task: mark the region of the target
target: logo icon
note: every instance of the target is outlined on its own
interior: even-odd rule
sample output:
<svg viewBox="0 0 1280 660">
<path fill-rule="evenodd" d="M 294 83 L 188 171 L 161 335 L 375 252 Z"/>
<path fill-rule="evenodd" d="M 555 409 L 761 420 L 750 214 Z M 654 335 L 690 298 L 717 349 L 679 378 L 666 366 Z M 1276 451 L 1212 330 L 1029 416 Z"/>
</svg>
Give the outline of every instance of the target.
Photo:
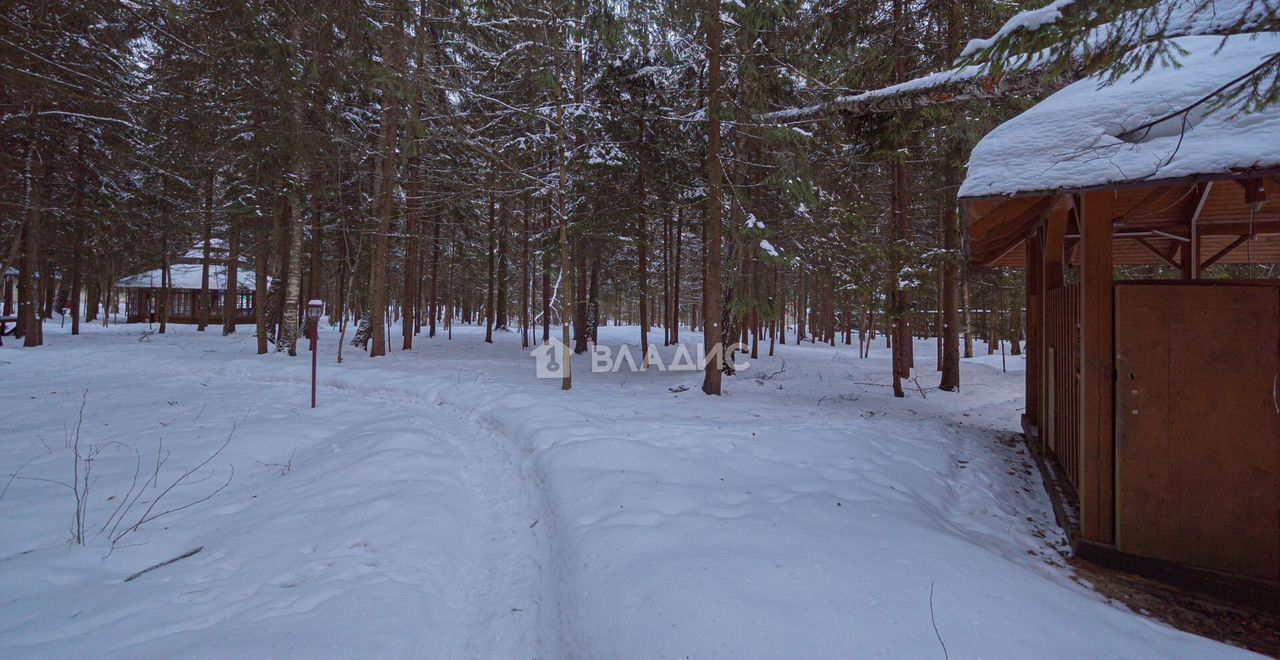
<svg viewBox="0 0 1280 660">
<path fill-rule="evenodd" d="M 568 347 L 557 339 L 552 339 L 547 342 L 536 347 L 530 352 L 535 359 L 535 370 L 536 378 L 544 379 L 563 378 L 563 366 L 562 361 Z"/>
<path fill-rule="evenodd" d="M 664 358 L 656 345 L 650 344 L 647 354 L 639 354 L 629 345 L 621 345 L 616 349 L 596 344 L 592 348 L 590 358 L 590 371 L 594 373 L 643 372 L 653 367 L 659 372 L 701 372 L 712 358 L 702 344 L 695 345 L 696 355 L 690 353 L 689 348 L 682 344 L 677 345 L 668 358 Z M 557 340 L 553 339 L 532 349 L 529 354 L 535 358 L 535 374 L 538 379 L 563 378 L 564 362 L 569 354 L 567 345 Z M 749 346 L 736 342 L 723 353 L 723 359 L 730 362 L 736 371 L 743 371 L 751 365 L 743 357 L 749 353 Z M 718 344 L 715 350 L 721 350 Z"/>
</svg>

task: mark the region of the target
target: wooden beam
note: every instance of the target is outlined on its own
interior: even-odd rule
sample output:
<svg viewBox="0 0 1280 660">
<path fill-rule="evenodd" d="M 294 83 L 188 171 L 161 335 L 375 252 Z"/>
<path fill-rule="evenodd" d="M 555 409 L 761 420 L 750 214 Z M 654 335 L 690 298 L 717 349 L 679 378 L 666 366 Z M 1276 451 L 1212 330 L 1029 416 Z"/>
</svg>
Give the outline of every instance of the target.
<svg viewBox="0 0 1280 660">
<path fill-rule="evenodd" d="M 1160 259 L 1170 267 L 1176 269 L 1181 269 L 1181 265 L 1177 263 L 1173 260 L 1172 255 L 1167 255 L 1145 239 L 1140 237 L 1134 237 L 1134 240 Z M 1174 252 L 1176 252 L 1177 245 L 1175 244 L 1175 248 Z"/>
<path fill-rule="evenodd" d="M 1234 180 L 1244 189 L 1244 204 L 1255 211 L 1259 210 L 1267 203 L 1268 197 L 1268 189 L 1265 178 L 1260 177 L 1241 179 Z"/>
<path fill-rule="evenodd" d="M 998 232 L 1016 222 L 1017 218 L 1034 205 L 1041 199 L 1034 197 L 1024 197 L 1004 200 L 1000 203 L 984 211 L 975 204 L 970 205 L 970 234 L 971 240 L 981 242 L 994 232 Z"/>
<path fill-rule="evenodd" d="M 1162 187 L 1153 189 L 1146 195 L 1122 214 L 1113 220 L 1113 224 L 1122 224 L 1136 212 L 1142 209 L 1152 201 L 1166 194 L 1171 189 Z"/>
<path fill-rule="evenodd" d="M 1114 313 L 1112 223 L 1115 194 L 1110 192 L 1083 193 L 1080 206 L 1082 210 L 1080 352 L 1081 359 L 1080 434 L 1080 508 L 1082 536 L 1087 540 L 1114 545 Z"/>
<path fill-rule="evenodd" d="M 1198 279 L 1201 267 L 1200 262 L 1201 250 L 1199 220 L 1200 216 L 1215 184 L 1211 181 L 1203 184 L 1198 201 L 1190 219 L 1190 234 L 1191 242 L 1189 249 L 1183 260 L 1185 265 L 1184 274 L 1188 279 Z"/>
<path fill-rule="evenodd" d="M 1198 225 L 1200 236 L 1225 235 L 1236 236 L 1250 231 L 1250 224 L 1247 220 L 1227 222 L 1206 222 L 1199 220 Z M 1118 233 L 1139 232 L 1166 232 L 1180 235 L 1176 232 L 1185 232 L 1187 228 L 1186 221 L 1172 222 L 1146 225 L 1138 224 L 1132 224 L 1115 227 L 1114 231 Z M 1264 219 L 1256 217 L 1252 226 L 1254 233 L 1263 234 L 1280 233 L 1280 217 L 1267 213 L 1262 215 L 1271 216 Z M 1189 237 L 1180 236 L 1183 241 Z"/>
<path fill-rule="evenodd" d="M 1236 248 L 1251 237 L 1247 234 L 1239 237 L 1205 261 L 1200 264 L 1200 270 L 1206 269 L 1227 255 Z"/>
<path fill-rule="evenodd" d="M 1189 243 L 1191 239 L 1188 237 L 1162 230 L 1153 230 L 1153 233 L 1159 236 L 1172 240 L 1180 242 Z"/>
<path fill-rule="evenodd" d="M 981 223 L 973 229 L 974 233 L 971 237 L 972 262 L 979 267 L 988 265 L 997 260 L 1019 244 L 1035 229 L 1055 203 L 1055 197 L 1045 197 L 1024 208 L 1016 215 L 985 226 Z M 993 212 L 985 219 L 990 220 L 997 212 Z M 975 244 L 980 249 L 973 249 Z"/>
</svg>

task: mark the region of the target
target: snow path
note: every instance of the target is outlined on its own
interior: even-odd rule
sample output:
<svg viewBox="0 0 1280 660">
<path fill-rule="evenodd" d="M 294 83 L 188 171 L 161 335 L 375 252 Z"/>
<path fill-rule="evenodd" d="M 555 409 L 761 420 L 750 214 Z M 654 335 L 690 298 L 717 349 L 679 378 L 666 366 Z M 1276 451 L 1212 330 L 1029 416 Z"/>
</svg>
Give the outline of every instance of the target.
<svg viewBox="0 0 1280 660">
<path fill-rule="evenodd" d="M 235 437 L 204 481 L 182 490 L 186 499 L 204 494 L 234 466 L 235 478 L 216 498 L 145 526 L 112 553 L 100 537 L 84 548 L 66 546 L 70 496 L 55 483 L 18 479 L 0 501 L 0 658 L 234 658 L 746 658 L 941 657 L 940 634 L 952 658 L 1015 657 L 1218 658 L 1248 655 L 1137 616 L 1075 582 L 1055 550 L 1062 542 L 1036 471 L 1013 434 L 1021 401 L 1021 373 L 1000 373 L 998 354 L 965 362 L 963 392 L 893 400 L 886 387 L 887 355 L 878 345 L 868 361 L 853 357 L 853 349 L 791 344 L 731 381 L 723 398 L 698 394 L 696 373 L 592 374 L 576 360 L 574 392 L 534 378 L 532 361 L 509 332 L 485 346 L 476 328 L 458 327 L 454 341 L 418 339 L 416 350 L 373 360 L 354 350 L 341 367 L 332 363 L 335 335 L 322 336 L 320 409 L 307 409 L 308 362 L 279 355 L 255 356 L 250 333 L 228 339 L 183 328 L 140 342 L 134 325 L 69 337 L 51 329 L 46 349 L 0 349 L 0 378 L 22 386 L 0 389 L 0 475 L 65 480 L 70 464 L 64 438 L 88 389 L 84 440 L 102 447 L 90 517 L 99 520 L 125 492 L 139 452 L 144 469 L 159 450 L 173 452 L 160 482 L 205 458 L 236 423 Z M 123 577 L 195 547 L 202 552 L 126 584 Z M 932 345 L 916 346 L 922 384 L 932 382 Z M 635 338 L 635 328 L 601 328 L 602 339 L 616 347 Z"/>
<path fill-rule="evenodd" d="M 468 518 L 461 532 L 463 563 L 444 592 L 445 599 L 462 610 L 451 626 L 464 641 L 463 658 L 515 658 L 531 651 L 538 657 L 563 657 L 557 638 L 545 639 L 541 631 L 555 628 L 543 626 L 543 588 L 542 567 L 547 553 L 536 529 L 541 508 L 539 493 L 532 488 L 509 441 L 474 414 L 469 415 L 442 401 L 429 402 L 355 390 L 350 395 L 385 405 L 420 408 L 426 416 L 414 418 L 414 425 L 429 432 L 430 436 L 447 442 L 457 456 L 456 460 L 473 516 Z M 246 377 L 242 382 L 276 384 L 293 382 Z"/>
<path fill-rule="evenodd" d="M 66 413 L 87 389 L 85 442 L 98 441 L 107 426 L 130 426 L 117 435 L 150 460 L 159 447 L 174 451 L 188 467 L 195 456 L 182 442 L 198 440 L 202 452 L 238 425 L 227 451 L 238 471 L 231 488 L 192 510 L 197 516 L 174 522 L 174 531 L 194 539 L 183 543 L 157 524 L 138 532 L 142 546 L 110 549 L 104 538 L 65 554 L 64 494 L 54 485 L 18 480 L 0 504 L 5 533 L 0 536 L 0 593 L 0 657 L 65 657 L 87 647 L 102 657 L 258 657 L 264 653 L 304 657 L 350 657 L 354 649 L 377 649 L 391 657 L 513 658 L 562 656 L 544 621 L 537 503 L 508 441 L 484 428 L 473 415 L 441 402 L 352 391 L 314 412 L 299 409 L 298 388 L 283 390 L 273 371 L 219 370 L 215 365 L 239 363 L 218 348 L 201 351 L 217 358 L 192 371 L 190 346 L 141 346 L 129 335 L 99 354 L 77 349 L 64 357 L 87 373 L 111 371 L 111 385 L 86 381 L 66 388 L 64 367 L 34 370 L 25 379 L 38 401 L 45 392 L 61 401 L 51 421 L 48 406 L 26 406 L 12 389 L 3 400 L 3 431 L 31 429 L 11 451 L 50 446 L 49 459 L 38 458 L 24 470 L 57 478 L 71 466 L 61 454 Z M 106 453 L 98 470 L 114 466 L 124 479 L 105 478 L 96 488 L 117 498 L 134 466 L 132 455 Z M 190 548 L 204 546 L 203 552 L 124 586 L 123 576 Z M 40 570 L 24 561 L 30 549 L 62 553 L 59 571 Z M 43 515 L 14 521 L 41 530 L 34 548 L 21 526 L 9 525 L 21 509 L 34 507 Z M 119 353 L 140 356 L 149 350 L 162 358 L 120 361 Z M 302 415 L 319 415 L 313 423 L 297 423 Z M 20 360 L 40 353 L 2 354 Z M 158 428 L 164 443 L 149 444 Z"/>
</svg>

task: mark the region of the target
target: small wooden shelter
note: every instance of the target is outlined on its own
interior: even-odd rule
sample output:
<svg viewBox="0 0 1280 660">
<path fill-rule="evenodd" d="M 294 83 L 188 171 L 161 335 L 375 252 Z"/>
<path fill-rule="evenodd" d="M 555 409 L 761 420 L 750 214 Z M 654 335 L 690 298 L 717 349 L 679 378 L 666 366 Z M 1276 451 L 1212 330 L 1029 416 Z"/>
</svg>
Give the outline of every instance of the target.
<svg viewBox="0 0 1280 660">
<path fill-rule="evenodd" d="M 976 145 L 960 195 L 969 261 L 977 267 L 1023 266 L 1027 284 L 1027 361 L 1024 430 L 1041 464 L 1078 555 L 1164 580 L 1275 605 L 1280 598 L 1280 280 L 1259 278 L 1280 260 L 1280 110 L 1242 113 L 1234 103 L 1212 109 L 1212 92 L 1280 50 L 1280 34 L 1181 38 L 1180 68 L 1161 65 L 1104 87 L 1098 78 L 1075 83 L 998 128 Z M 1222 264 L 1255 264 L 1248 274 L 1223 268 Z"/>
<path fill-rule="evenodd" d="M 199 324 L 200 304 L 204 266 L 204 251 L 202 246 L 196 246 L 168 267 L 168 322 L 179 324 Z M 159 322 L 161 311 L 160 302 L 164 296 L 165 273 L 162 267 L 120 279 L 116 288 L 125 296 L 127 323 Z M 208 269 L 210 300 L 210 318 L 213 323 L 222 318 L 223 307 L 227 302 L 227 284 L 226 247 L 216 240 L 211 246 Z M 237 286 L 235 305 L 237 322 L 251 322 L 255 315 L 255 272 L 243 264 L 238 264 L 236 276 Z"/>
</svg>

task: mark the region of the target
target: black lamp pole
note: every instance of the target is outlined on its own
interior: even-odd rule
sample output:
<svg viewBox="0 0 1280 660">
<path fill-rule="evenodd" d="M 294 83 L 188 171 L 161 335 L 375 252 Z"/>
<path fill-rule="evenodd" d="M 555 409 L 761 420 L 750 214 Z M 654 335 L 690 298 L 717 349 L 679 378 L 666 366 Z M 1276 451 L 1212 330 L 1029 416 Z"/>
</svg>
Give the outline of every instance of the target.
<svg viewBox="0 0 1280 660">
<path fill-rule="evenodd" d="M 310 348 L 312 356 L 311 401 L 311 408 L 316 408 L 317 372 L 317 364 L 318 322 L 323 310 L 323 303 L 319 300 L 312 300 L 308 303 L 307 314 L 310 325 Z"/>
</svg>

